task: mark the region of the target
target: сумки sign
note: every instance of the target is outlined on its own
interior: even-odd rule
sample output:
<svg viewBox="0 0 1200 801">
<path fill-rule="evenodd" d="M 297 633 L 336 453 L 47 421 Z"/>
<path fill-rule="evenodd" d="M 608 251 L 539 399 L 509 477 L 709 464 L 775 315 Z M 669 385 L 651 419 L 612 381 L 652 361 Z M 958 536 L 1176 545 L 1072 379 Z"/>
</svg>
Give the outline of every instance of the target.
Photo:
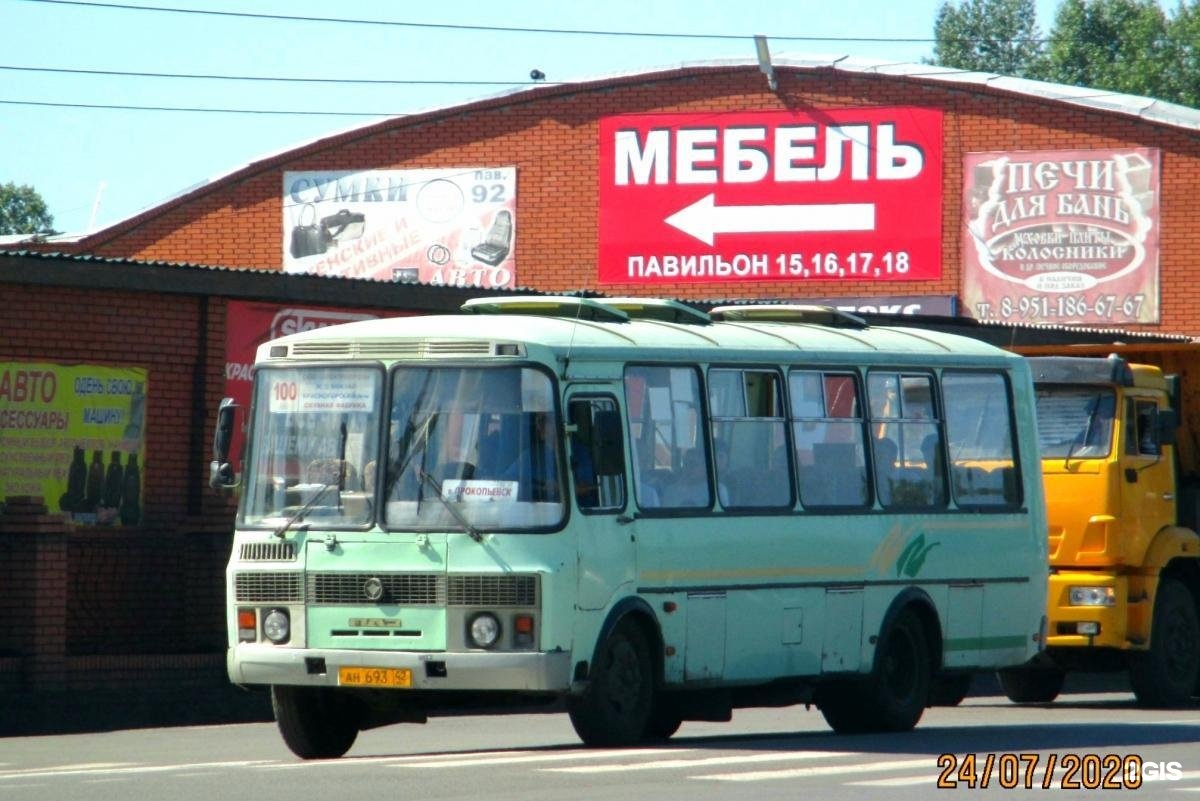
<svg viewBox="0 0 1200 801">
<path fill-rule="evenodd" d="M 914 107 L 800 112 L 628 115 L 601 119 L 599 277 L 602 283 L 665 283 L 746 280 L 806 281 L 825 280 L 856 282 L 932 279 L 941 275 L 942 112 Z"/>
</svg>

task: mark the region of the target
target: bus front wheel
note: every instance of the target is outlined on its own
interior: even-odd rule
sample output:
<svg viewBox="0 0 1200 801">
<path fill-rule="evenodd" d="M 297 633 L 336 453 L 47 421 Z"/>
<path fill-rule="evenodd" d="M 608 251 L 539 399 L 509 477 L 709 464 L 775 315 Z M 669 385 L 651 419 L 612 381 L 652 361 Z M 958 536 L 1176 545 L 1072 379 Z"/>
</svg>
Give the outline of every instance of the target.
<svg viewBox="0 0 1200 801">
<path fill-rule="evenodd" d="M 357 737 L 359 728 L 351 707 L 344 698 L 328 688 L 273 685 L 271 689 L 272 704 L 277 724 L 286 745 L 297 756 L 303 759 L 324 759 L 341 757 L 350 749 Z"/>
<path fill-rule="evenodd" d="M 1149 650 L 1131 656 L 1130 675 L 1131 686 L 1139 703 L 1146 706 L 1166 707 L 1184 704 L 1195 691 L 1200 678 L 1200 631 L 1194 599 L 1184 584 L 1172 578 L 1162 578 L 1156 594 Z"/>
<path fill-rule="evenodd" d="M 620 747 L 633 745 L 643 740 L 653 706 L 653 684 L 652 662 L 646 639 L 638 627 L 625 621 L 615 628 L 598 651 L 587 688 L 581 695 L 568 698 L 567 708 L 574 729 L 585 744 L 594 747 Z"/>
<path fill-rule="evenodd" d="M 844 681 L 829 685 L 818 695 L 818 706 L 829 725 L 838 733 L 897 732 L 911 730 L 920 719 L 928 703 L 932 678 L 931 663 L 923 627 L 915 613 L 905 609 L 895 620 L 881 640 L 873 671 L 865 681 Z"/>
</svg>

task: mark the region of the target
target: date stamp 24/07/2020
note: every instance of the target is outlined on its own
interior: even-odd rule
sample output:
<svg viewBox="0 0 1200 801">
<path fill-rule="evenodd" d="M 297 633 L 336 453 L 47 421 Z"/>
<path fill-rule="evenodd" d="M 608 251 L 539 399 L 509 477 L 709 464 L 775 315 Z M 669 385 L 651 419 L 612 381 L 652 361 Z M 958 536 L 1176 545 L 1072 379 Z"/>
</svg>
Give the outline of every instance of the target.
<svg viewBox="0 0 1200 801">
<path fill-rule="evenodd" d="M 1177 780 L 1183 776 L 1180 762 L 1147 762 L 1138 754 L 1030 753 L 1002 752 L 958 755 L 946 753 L 939 755 L 937 762 L 940 772 L 937 783 L 938 789 L 987 789 L 992 786 L 1007 789 L 1139 789 L 1145 781 Z"/>
</svg>

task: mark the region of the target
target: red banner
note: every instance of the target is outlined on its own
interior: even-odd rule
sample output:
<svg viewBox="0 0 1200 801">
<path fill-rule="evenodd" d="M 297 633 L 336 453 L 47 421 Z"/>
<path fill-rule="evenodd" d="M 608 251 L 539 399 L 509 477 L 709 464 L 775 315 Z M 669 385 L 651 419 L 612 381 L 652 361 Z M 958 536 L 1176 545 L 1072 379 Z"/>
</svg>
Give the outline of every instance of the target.
<svg viewBox="0 0 1200 801">
<path fill-rule="evenodd" d="M 825 111 L 634 115 L 603 118 L 600 123 L 600 185 L 599 278 L 602 283 L 664 284 L 758 280 L 874 282 L 939 278 L 941 273 L 942 112 L 915 108 L 874 108 Z"/>
<path fill-rule="evenodd" d="M 227 311 L 225 395 L 232 398 L 244 409 L 248 409 L 252 390 L 252 371 L 258 346 L 272 339 L 317 328 L 360 320 L 375 319 L 378 315 L 343 309 L 285 307 L 273 304 L 238 301 L 229 301 Z M 231 452 L 235 459 L 240 458 L 242 442 L 241 428 L 237 427 Z M 390 316 L 405 316 L 406 313 L 391 313 Z"/>
<path fill-rule="evenodd" d="M 965 312 L 979 319 L 1048 323 L 1153 323 L 1159 321 L 1159 150 L 1146 148 L 967 154 L 964 165 L 963 231 L 964 265 L 963 294 Z"/>
</svg>

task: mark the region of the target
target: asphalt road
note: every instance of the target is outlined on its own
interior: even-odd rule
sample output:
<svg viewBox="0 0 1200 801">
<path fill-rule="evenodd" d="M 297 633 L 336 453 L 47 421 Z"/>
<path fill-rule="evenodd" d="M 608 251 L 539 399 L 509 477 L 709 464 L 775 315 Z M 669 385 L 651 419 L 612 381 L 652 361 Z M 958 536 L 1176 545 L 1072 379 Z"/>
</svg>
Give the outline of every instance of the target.
<svg viewBox="0 0 1200 801">
<path fill-rule="evenodd" d="M 340 760 L 304 762 L 289 754 L 271 723 L 130 730 L 104 733 L 0 739 L 0 801 L 125 801 L 130 798 L 206 801 L 236 797 L 259 800 L 484 798 L 499 801 L 631 801 L 635 799 L 721 801 L 857 799 L 923 799 L 949 794 L 1003 793 L 1059 798 L 1092 796 L 1176 799 L 1200 798 L 1200 708 L 1165 711 L 1139 709 L 1128 694 L 1074 695 L 1048 706 L 1018 707 L 999 697 L 974 697 L 958 708 L 929 710 L 915 731 L 896 735 L 835 736 L 815 709 L 742 710 L 727 724 L 686 723 L 670 742 L 640 749 L 598 750 L 582 748 L 564 714 L 438 718 L 425 725 L 398 725 L 363 733 L 349 754 Z M 1123 788 L 1141 778 L 1141 786 L 1121 792 L 1090 787 L 1106 780 Z M 961 770 L 967 753 L 976 755 L 974 789 L 970 772 Z M 994 755 L 986 789 L 981 787 L 989 753 Z M 939 774 L 958 788 L 938 791 Z M 1178 778 L 1151 781 L 1151 774 L 1166 772 Z M 1057 765 L 1047 780 L 1045 767 L 1052 757 Z M 1130 769 L 1137 759 L 1154 768 Z"/>
</svg>

